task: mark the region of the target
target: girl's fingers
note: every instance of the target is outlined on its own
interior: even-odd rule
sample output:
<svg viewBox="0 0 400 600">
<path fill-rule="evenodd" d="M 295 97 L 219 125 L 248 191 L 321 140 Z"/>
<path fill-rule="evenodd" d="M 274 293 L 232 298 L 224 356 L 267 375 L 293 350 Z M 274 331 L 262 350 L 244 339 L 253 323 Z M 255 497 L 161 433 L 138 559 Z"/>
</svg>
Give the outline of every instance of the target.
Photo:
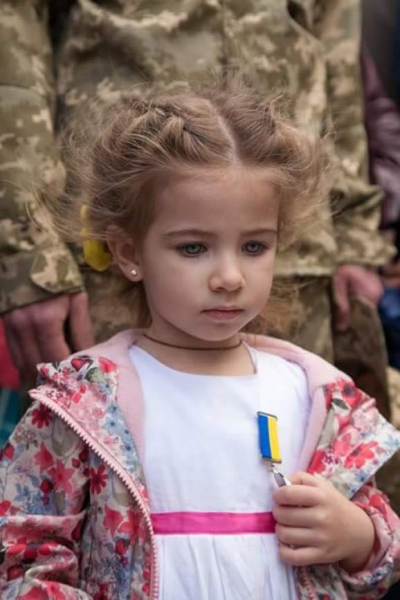
<svg viewBox="0 0 400 600">
<path fill-rule="evenodd" d="M 285 545 L 281 545 L 279 550 L 280 554 L 281 560 L 287 564 L 294 566 L 307 566 L 313 564 L 324 563 L 324 558 L 319 549 L 315 547 L 303 547 L 293 548 L 289 546 Z"/>
<path fill-rule="evenodd" d="M 290 477 L 291 483 L 295 485 L 308 485 L 314 487 L 319 487 L 323 481 L 317 477 L 306 472 L 299 471 Z"/>
<path fill-rule="evenodd" d="M 277 505 L 282 506 L 311 507 L 319 505 L 323 503 L 323 491 L 318 487 L 313 487 L 309 485 L 292 485 L 277 489 L 274 493 L 274 499 Z"/>
<path fill-rule="evenodd" d="M 286 545 L 292 546 L 295 548 L 314 547 L 318 546 L 321 541 L 320 536 L 316 530 L 302 527 L 288 527 L 277 523 L 275 532 L 280 542 Z"/>
<path fill-rule="evenodd" d="M 273 514 L 276 521 L 279 525 L 283 525 L 291 527 L 309 527 L 309 528 L 317 526 L 323 519 L 323 512 L 314 507 L 291 507 L 276 505 L 273 509 Z"/>
</svg>

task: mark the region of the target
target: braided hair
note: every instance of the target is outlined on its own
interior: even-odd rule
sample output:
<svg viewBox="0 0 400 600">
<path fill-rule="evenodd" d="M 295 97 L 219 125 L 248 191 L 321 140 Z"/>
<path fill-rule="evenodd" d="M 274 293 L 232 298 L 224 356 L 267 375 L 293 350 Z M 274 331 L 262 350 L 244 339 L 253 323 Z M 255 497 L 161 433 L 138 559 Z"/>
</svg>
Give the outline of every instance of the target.
<svg viewBox="0 0 400 600">
<path fill-rule="evenodd" d="M 79 185 L 70 185 L 64 207 L 70 207 L 76 219 L 76 203 L 85 204 L 88 226 L 92 239 L 105 240 L 109 226 L 117 227 L 132 236 L 138 243 L 142 241 L 154 217 L 157 203 L 157 190 L 172 178 L 195 171 L 207 172 L 236 165 L 263 168 L 267 169 L 280 197 L 278 243 L 282 248 L 293 242 L 304 227 L 320 222 L 318 216 L 327 186 L 325 175 L 328 163 L 321 140 L 304 133 L 279 112 L 276 100 L 265 99 L 248 86 L 234 84 L 226 88 L 217 87 L 202 93 L 167 95 L 150 94 L 146 97 L 137 97 L 133 94 L 121 97 L 118 101 L 90 112 L 88 121 L 92 126 L 92 135 L 88 137 L 81 123 L 73 131 L 70 141 L 74 142 L 72 154 L 75 164 L 72 172 Z M 138 316 L 137 325 L 148 325 L 149 316 L 142 284 L 124 281 L 124 295 Z M 65 231 L 70 235 L 74 232 L 73 219 L 66 217 L 68 210 L 62 210 Z"/>
</svg>

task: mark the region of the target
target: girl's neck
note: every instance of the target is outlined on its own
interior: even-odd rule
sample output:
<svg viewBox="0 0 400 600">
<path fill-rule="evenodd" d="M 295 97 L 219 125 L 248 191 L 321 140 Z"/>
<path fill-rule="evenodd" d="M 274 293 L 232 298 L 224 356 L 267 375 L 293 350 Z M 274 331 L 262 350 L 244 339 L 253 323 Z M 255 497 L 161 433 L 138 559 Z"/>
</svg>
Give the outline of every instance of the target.
<svg viewBox="0 0 400 600">
<path fill-rule="evenodd" d="M 150 354 L 156 359 L 172 369 L 188 373 L 208 375 L 233 376 L 242 376 L 254 374 L 254 366 L 251 357 L 247 348 L 244 344 L 238 345 L 230 350 L 218 349 L 203 350 L 199 351 L 161 345 L 143 336 L 136 342 L 138 346 Z"/>
</svg>

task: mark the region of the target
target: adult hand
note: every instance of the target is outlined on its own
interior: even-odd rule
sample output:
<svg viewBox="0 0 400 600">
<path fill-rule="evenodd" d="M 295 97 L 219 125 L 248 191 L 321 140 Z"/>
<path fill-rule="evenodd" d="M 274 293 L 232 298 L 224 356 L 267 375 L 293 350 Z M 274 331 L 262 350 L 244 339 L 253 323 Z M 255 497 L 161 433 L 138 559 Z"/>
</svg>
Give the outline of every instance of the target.
<svg viewBox="0 0 400 600">
<path fill-rule="evenodd" d="M 336 307 L 335 322 L 336 328 L 340 331 L 345 331 L 349 325 L 350 317 L 350 300 L 351 296 L 356 296 L 365 298 L 377 306 L 383 294 L 383 285 L 378 274 L 361 266 L 351 265 L 345 265 L 338 268 L 333 278 L 333 294 Z"/>
<path fill-rule="evenodd" d="M 276 533 L 280 543 L 280 556 L 283 561 L 294 566 L 305 566 L 313 564 L 328 564 L 339 562 L 344 569 L 351 573 L 360 570 L 365 566 L 372 551 L 375 538 L 375 531 L 372 522 L 366 513 L 340 493 L 328 482 L 303 472 L 298 472 L 291 479 L 292 486 L 282 487 L 275 491 L 274 496 L 276 503 L 273 512 L 276 522 Z"/>
<path fill-rule="evenodd" d="M 36 364 L 43 362 L 51 362 L 65 359 L 70 353 L 89 347 L 93 344 L 93 335 L 88 306 L 88 298 L 86 293 L 80 292 L 73 294 L 58 295 L 53 298 L 25 306 L 6 313 L 3 318 L 5 332 L 8 345 L 12 359 L 20 374 L 22 380 L 28 384 L 34 384 L 36 375 Z M 65 335 L 65 325 L 68 320 L 69 338 L 67 342 Z"/>
</svg>

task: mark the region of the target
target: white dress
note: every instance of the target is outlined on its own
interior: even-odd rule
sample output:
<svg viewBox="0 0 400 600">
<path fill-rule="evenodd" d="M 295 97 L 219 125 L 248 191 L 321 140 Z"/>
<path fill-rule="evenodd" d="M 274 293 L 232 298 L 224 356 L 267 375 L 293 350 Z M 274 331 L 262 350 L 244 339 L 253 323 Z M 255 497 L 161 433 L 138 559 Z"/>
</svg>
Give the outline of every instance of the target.
<svg viewBox="0 0 400 600">
<path fill-rule="evenodd" d="M 250 349 L 257 366 L 257 373 L 246 376 L 211 376 L 185 373 L 169 368 L 138 347 L 134 346 L 130 348 L 130 357 L 140 377 L 145 402 L 144 449 L 143 465 L 152 513 L 200 512 L 245 513 L 270 512 L 273 506 L 272 494 L 276 486 L 266 465 L 260 458 L 256 413 L 260 410 L 278 416 L 282 464 L 279 469 L 288 476 L 296 470 L 308 420 L 310 404 L 305 373 L 300 367 L 279 357 Z M 280 561 L 275 533 L 175 534 L 156 535 L 160 567 L 160 600 L 296 600 L 293 569 Z"/>
</svg>

